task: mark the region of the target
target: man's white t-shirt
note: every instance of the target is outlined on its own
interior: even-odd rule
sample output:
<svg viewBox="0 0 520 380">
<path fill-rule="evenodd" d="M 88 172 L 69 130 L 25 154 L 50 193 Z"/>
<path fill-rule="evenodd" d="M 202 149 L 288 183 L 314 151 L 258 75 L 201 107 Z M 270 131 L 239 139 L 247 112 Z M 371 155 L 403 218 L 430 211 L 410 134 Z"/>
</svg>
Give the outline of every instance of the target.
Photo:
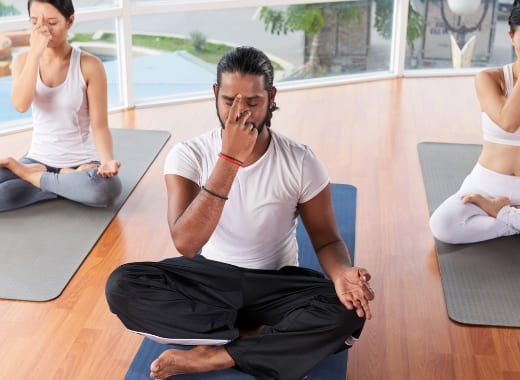
<svg viewBox="0 0 520 380">
<path fill-rule="evenodd" d="M 219 222 L 214 232 L 202 249 L 202 253 L 206 258 L 246 268 L 265 269 L 279 269 L 285 265 L 298 265 L 298 250 L 296 238 L 297 206 L 310 200 L 325 188 L 329 182 L 329 176 L 326 169 L 322 163 L 307 146 L 297 143 L 270 129 L 271 140 L 267 150 L 263 156 L 252 165 L 239 169 L 230 191 Z M 166 157 L 164 175 L 175 174 L 186 178 L 201 186 L 206 183 L 218 159 L 222 144 L 220 127 L 201 136 L 175 145 Z"/>
</svg>

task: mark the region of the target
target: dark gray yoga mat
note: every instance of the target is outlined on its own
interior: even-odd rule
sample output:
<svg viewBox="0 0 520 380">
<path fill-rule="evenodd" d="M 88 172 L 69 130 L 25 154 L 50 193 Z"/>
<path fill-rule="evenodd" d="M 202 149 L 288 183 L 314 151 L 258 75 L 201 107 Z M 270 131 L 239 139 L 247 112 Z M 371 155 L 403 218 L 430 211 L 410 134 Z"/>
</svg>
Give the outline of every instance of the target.
<svg viewBox="0 0 520 380">
<path fill-rule="evenodd" d="M 46 301 L 58 297 L 95 244 L 154 160 L 171 135 L 167 132 L 120 129 L 112 129 L 115 155 L 123 164 L 119 173 L 123 186 L 123 192 L 112 207 L 104 209 L 87 207 L 64 199 L 54 200 L 37 204 L 21 209 L 0 213 L 0 298 L 35 301 Z"/>
<path fill-rule="evenodd" d="M 473 244 L 452 245 L 436 241 L 437 251 L 442 283 L 448 314 L 452 320 L 466 324 L 520 327 L 520 236 L 511 236 Z M 430 214 L 447 198 L 456 192 L 477 161 L 481 149 L 481 145 L 437 143 L 420 143 L 418 149 Z"/>
</svg>

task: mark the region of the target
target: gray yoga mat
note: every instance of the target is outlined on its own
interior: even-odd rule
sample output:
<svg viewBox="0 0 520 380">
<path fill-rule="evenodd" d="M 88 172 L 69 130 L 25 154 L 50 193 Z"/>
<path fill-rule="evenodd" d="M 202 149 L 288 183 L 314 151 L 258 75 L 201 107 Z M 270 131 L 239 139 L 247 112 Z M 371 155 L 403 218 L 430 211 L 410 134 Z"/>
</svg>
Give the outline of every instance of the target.
<svg viewBox="0 0 520 380">
<path fill-rule="evenodd" d="M 448 314 L 452 320 L 466 324 L 520 327 L 520 235 L 471 244 L 452 245 L 436 241 L 437 251 L 442 283 Z M 418 149 L 430 214 L 449 196 L 456 192 L 477 161 L 481 149 L 481 145 L 437 143 L 420 143 Z"/>
<path fill-rule="evenodd" d="M 0 213 L 0 298 L 34 301 L 46 301 L 58 297 L 88 254 L 170 137 L 170 133 L 163 131 L 149 131 L 122 129 L 112 129 L 115 155 L 123 164 L 119 173 L 123 186 L 123 192 L 112 207 L 104 209 L 87 207 L 64 199 L 52 200 L 9 212 Z"/>
</svg>

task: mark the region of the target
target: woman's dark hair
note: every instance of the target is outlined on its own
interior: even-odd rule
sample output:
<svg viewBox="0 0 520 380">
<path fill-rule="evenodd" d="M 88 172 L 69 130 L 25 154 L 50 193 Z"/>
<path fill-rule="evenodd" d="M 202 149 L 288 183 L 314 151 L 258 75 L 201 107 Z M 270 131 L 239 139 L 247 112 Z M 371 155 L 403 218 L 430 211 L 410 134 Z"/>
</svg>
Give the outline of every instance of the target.
<svg viewBox="0 0 520 380">
<path fill-rule="evenodd" d="M 57 9 L 64 17 L 68 21 L 73 14 L 74 16 L 74 7 L 71 0 L 28 0 L 27 6 L 28 10 L 28 14 L 30 15 L 30 8 L 31 4 L 35 1 L 43 3 L 47 3 L 51 5 Z"/>
<path fill-rule="evenodd" d="M 242 46 L 234 49 L 226 53 L 220 60 L 217 66 L 217 85 L 220 86 L 221 82 L 222 73 L 235 73 L 257 75 L 262 75 L 264 79 L 264 89 L 269 93 L 269 103 L 265 123 L 269 127 L 272 116 L 272 112 L 277 109 L 276 104 L 272 103 L 270 98 L 273 87 L 274 75 L 273 65 L 267 55 L 258 49 L 251 47 Z"/>
<path fill-rule="evenodd" d="M 508 20 L 508 23 L 510 27 L 510 32 L 513 33 L 516 31 L 516 27 L 520 24 L 520 0 L 515 0 Z"/>
</svg>

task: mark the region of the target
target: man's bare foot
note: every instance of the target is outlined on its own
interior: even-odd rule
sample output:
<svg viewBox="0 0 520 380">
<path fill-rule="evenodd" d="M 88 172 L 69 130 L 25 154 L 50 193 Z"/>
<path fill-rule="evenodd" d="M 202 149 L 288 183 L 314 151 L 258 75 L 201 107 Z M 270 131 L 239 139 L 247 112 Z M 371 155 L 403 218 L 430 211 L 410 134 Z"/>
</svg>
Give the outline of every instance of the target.
<svg viewBox="0 0 520 380">
<path fill-rule="evenodd" d="M 11 157 L 7 157 L 3 158 L 0 158 L 0 166 L 8 169 L 16 175 L 21 179 L 39 188 L 41 175 L 46 171 L 46 167 L 43 165 L 38 163 L 24 164 Z"/>
<path fill-rule="evenodd" d="M 157 359 L 153 361 L 150 367 L 150 374 L 151 378 L 157 380 L 164 379 L 176 374 L 195 373 L 199 373 L 230 368 L 236 364 L 223 346 L 197 346 L 189 350 L 184 350 L 172 349 L 164 351 Z"/>
<path fill-rule="evenodd" d="M 489 216 L 496 217 L 499 211 L 505 206 L 511 204 L 510 198 L 504 197 L 494 197 L 488 198 L 476 193 L 472 193 L 464 196 L 461 199 L 462 203 L 472 203 L 476 205 L 486 212 Z"/>
</svg>

